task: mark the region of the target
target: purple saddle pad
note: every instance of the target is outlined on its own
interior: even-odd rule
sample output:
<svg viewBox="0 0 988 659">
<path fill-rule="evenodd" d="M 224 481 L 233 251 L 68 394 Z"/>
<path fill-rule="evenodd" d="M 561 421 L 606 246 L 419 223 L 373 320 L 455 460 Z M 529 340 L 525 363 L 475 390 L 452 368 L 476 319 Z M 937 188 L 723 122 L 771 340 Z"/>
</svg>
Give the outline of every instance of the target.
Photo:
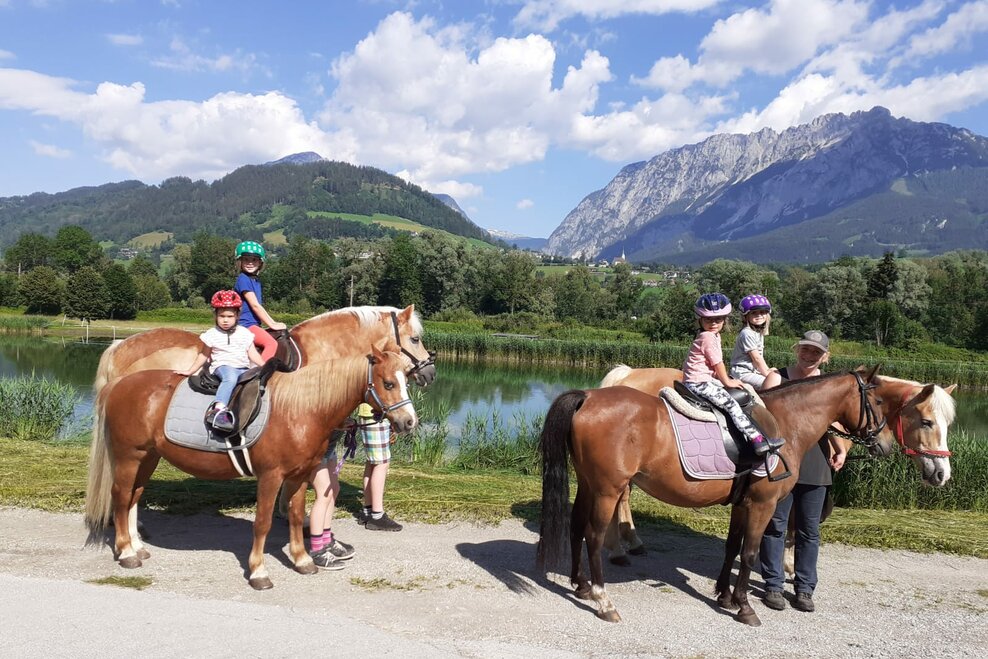
<svg viewBox="0 0 988 659">
<path fill-rule="evenodd" d="M 716 422 L 701 421 L 688 418 L 671 406 L 669 402 L 662 398 L 674 427 L 679 455 L 685 472 L 691 477 L 702 480 L 713 479 L 732 479 L 736 472 L 736 466 L 728 456 L 724 447 L 725 436 L 730 434 Z M 753 470 L 753 475 L 765 477 L 766 473 L 763 465 Z M 779 458 L 772 454 L 769 458 L 770 469 L 774 470 Z"/>
</svg>

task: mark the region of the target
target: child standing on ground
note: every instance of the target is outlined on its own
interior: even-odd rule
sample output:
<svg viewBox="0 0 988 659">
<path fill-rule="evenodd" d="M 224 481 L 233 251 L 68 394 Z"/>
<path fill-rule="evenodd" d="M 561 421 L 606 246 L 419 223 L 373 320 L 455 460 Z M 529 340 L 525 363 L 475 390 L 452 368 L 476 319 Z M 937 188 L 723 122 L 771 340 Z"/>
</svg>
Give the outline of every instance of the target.
<svg viewBox="0 0 988 659">
<path fill-rule="evenodd" d="M 339 570 L 345 567 L 344 561 L 353 557 L 355 553 L 353 546 L 336 539 L 331 529 L 332 521 L 335 511 L 335 505 L 340 489 L 337 468 L 338 457 L 336 448 L 341 435 L 341 431 L 334 431 L 328 449 L 320 464 L 312 474 L 310 481 L 315 491 L 316 497 L 311 510 L 309 521 L 311 555 L 314 562 L 320 568 L 331 570 Z M 349 424 L 353 424 L 352 419 L 346 419 Z"/>
<path fill-rule="evenodd" d="M 366 457 L 363 480 L 363 511 L 362 520 L 367 530 L 386 531 L 402 531 L 402 525 L 394 521 L 384 512 L 383 499 L 391 454 L 390 450 L 391 436 L 389 422 L 385 419 L 375 422 L 374 413 L 370 405 L 363 403 L 358 408 L 358 422 L 361 432 L 363 445 Z"/>
<path fill-rule="evenodd" d="M 228 432 L 234 430 L 235 420 L 233 413 L 227 408 L 234 388 L 241 374 L 249 368 L 251 363 L 261 366 L 264 362 L 255 347 L 252 334 L 237 323 L 242 303 L 240 296 L 233 290 L 216 291 L 211 300 L 211 305 L 214 309 L 215 326 L 200 335 L 201 347 L 190 368 L 185 371 L 175 371 L 179 375 L 192 376 L 209 360 L 209 372 L 221 379 L 214 400 L 206 413 L 206 423 L 217 430 Z"/>
<path fill-rule="evenodd" d="M 273 356 L 277 349 L 277 342 L 261 326 L 261 322 L 273 330 L 285 330 L 286 324 L 275 321 L 263 307 L 261 285 L 258 276 L 264 266 L 265 251 L 262 245 L 253 241 L 245 241 L 238 244 L 235 250 L 235 257 L 239 272 L 235 285 L 235 291 L 244 299 L 240 315 L 239 324 L 249 330 L 253 336 L 255 345 L 259 348 L 261 357 L 265 362 Z"/>
<path fill-rule="evenodd" d="M 768 367 L 764 359 L 764 337 L 769 334 L 771 304 L 767 297 L 755 294 L 746 296 L 739 302 L 744 326 L 737 336 L 732 354 L 730 376 L 751 385 L 756 389 L 763 389 L 766 377 L 776 369 Z"/>
<path fill-rule="evenodd" d="M 751 423 L 738 404 L 723 387 L 742 387 L 741 382 L 729 376 L 723 362 L 720 334 L 732 309 L 731 301 L 721 293 L 709 293 L 701 296 L 695 304 L 694 311 L 698 319 L 700 330 L 688 353 L 683 366 L 684 384 L 690 391 L 715 405 L 730 416 L 739 430 L 749 439 L 756 455 L 762 456 L 784 444 L 783 439 L 765 439 Z"/>
</svg>

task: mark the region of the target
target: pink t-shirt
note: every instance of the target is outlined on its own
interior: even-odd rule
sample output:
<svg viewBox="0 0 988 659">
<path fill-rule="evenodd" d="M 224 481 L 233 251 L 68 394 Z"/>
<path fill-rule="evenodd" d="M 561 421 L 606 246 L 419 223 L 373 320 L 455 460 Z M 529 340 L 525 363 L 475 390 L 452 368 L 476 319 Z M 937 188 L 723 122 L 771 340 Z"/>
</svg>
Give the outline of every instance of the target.
<svg viewBox="0 0 988 659">
<path fill-rule="evenodd" d="M 713 380 L 715 376 L 714 367 L 723 361 L 721 341 L 718 334 L 708 331 L 701 331 L 693 343 L 683 364 L 684 382 L 705 382 Z"/>
</svg>

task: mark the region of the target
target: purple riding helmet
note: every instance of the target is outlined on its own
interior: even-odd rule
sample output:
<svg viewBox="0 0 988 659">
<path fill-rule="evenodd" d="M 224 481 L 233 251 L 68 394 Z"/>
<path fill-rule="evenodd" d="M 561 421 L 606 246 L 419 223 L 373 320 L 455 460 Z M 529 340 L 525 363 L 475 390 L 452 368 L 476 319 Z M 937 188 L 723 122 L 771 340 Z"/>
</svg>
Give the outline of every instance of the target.
<svg viewBox="0 0 988 659">
<path fill-rule="evenodd" d="M 694 310 L 697 316 L 702 317 L 719 317 L 729 315 L 733 309 L 730 300 L 724 295 L 720 293 L 708 293 L 700 296 L 695 305 Z"/>
<path fill-rule="evenodd" d="M 762 295 L 752 294 L 744 297 L 740 302 L 740 309 L 743 317 L 752 311 L 761 310 L 771 312 L 772 306 L 768 298 Z"/>
</svg>

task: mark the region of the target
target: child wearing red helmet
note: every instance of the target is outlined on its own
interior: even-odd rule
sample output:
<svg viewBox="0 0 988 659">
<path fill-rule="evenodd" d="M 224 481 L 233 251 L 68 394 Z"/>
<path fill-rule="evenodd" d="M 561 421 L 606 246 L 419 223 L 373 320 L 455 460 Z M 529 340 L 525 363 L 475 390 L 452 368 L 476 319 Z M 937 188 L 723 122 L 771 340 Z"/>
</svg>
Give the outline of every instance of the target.
<svg viewBox="0 0 988 659">
<path fill-rule="evenodd" d="M 254 338 L 251 332 L 237 323 L 243 299 L 233 290 L 221 290 L 212 295 L 211 305 L 214 309 L 215 326 L 200 335 L 201 348 L 190 368 L 184 371 L 175 371 L 179 375 L 190 376 L 197 372 L 208 360 L 210 364 L 210 372 L 220 379 L 214 401 L 207 411 L 206 420 L 214 429 L 226 432 L 232 431 L 236 425 L 234 415 L 227 407 L 234 388 L 241 374 L 253 364 L 261 366 L 264 362 L 254 345 Z"/>
</svg>

